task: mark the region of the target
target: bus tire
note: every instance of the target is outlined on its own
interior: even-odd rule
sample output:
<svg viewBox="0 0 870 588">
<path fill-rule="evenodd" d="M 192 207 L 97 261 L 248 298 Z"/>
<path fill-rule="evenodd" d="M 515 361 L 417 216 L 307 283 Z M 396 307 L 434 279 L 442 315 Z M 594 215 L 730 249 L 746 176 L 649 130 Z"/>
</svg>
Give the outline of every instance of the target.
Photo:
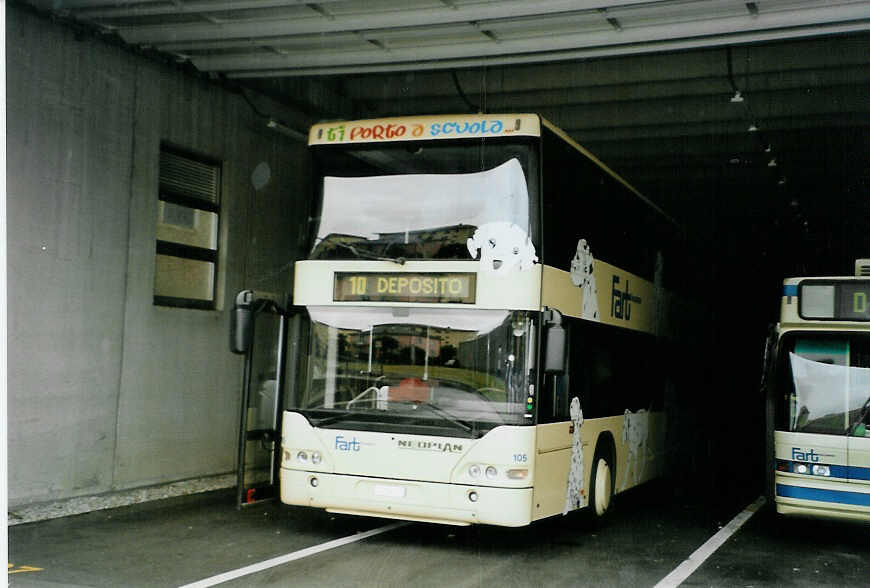
<svg viewBox="0 0 870 588">
<path fill-rule="evenodd" d="M 613 489 L 612 468 L 604 452 L 598 450 L 594 457 L 590 479 L 590 496 L 589 505 L 593 519 L 600 520 L 606 516 L 610 509 L 613 497 Z"/>
</svg>

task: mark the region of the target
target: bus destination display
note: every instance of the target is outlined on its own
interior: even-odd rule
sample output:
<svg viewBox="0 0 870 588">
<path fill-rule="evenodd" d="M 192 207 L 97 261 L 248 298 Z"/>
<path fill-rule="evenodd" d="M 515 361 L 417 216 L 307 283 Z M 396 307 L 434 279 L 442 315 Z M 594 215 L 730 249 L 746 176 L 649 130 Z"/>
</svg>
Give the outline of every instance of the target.
<svg viewBox="0 0 870 588">
<path fill-rule="evenodd" d="M 352 302 L 356 301 L 379 302 L 453 303 L 470 304 L 475 303 L 476 287 L 476 273 L 420 273 L 376 272 L 335 272 L 333 300 L 340 302 Z"/>
<path fill-rule="evenodd" d="M 864 280 L 834 281 L 826 280 L 822 281 L 808 281 L 802 284 L 800 295 L 801 302 L 800 315 L 805 319 L 865 321 L 870 321 L 870 281 Z"/>
<path fill-rule="evenodd" d="M 835 318 L 842 319 L 867 321 L 870 320 L 870 283 L 866 282 L 850 282 L 838 284 L 837 290 L 837 303 L 835 306 Z"/>
</svg>

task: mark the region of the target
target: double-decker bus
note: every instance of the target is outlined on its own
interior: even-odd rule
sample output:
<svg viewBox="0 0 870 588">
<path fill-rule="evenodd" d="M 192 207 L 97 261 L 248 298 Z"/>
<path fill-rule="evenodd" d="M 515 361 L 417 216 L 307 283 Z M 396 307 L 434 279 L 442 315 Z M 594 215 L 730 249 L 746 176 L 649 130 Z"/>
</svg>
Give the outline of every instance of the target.
<svg viewBox="0 0 870 588">
<path fill-rule="evenodd" d="M 778 513 L 850 519 L 870 520 L 870 260 L 857 260 L 855 276 L 791 278 L 784 281 L 779 322 L 768 340 L 766 388 L 768 407 L 770 487 Z"/>
<path fill-rule="evenodd" d="M 317 124 L 310 130 L 309 143 L 315 165 L 309 254 L 295 265 L 293 304 L 304 312 L 296 381 L 287 394 L 281 429 L 280 494 L 283 503 L 323 508 L 332 512 L 463 525 L 475 523 L 512 526 L 590 506 L 597 517 L 607 513 L 612 496 L 661 474 L 665 465 L 665 400 L 669 370 L 687 360 L 676 349 L 673 284 L 681 279 L 682 234 L 673 220 L 561 130 L 534 114 L 411 117 Z"/>
</svg>

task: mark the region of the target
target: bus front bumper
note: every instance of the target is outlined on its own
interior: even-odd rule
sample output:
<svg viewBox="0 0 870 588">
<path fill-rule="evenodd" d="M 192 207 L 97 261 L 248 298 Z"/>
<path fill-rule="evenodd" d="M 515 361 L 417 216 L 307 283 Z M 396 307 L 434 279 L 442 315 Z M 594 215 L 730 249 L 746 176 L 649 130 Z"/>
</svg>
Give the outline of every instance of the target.
<svg viewBox="0 0 870 588">
<path fill-rule="evenodd" d="M 792 474 L 784 474 L 777 472 L 775 478 L 775 499 L 777 512 L 781 514 L 870 521 L 870 485 L 855 482 L 818 480 L 808 479 Z"/>
<path fill-rule="evenodd" d="M 285 504 L 323 508 L 330 512 L 457 525 L 486 524 L 515 527 L 530 524 L 533 510 L 533 488 L 500 488 L 441 483 L 383 479 L 359 476 L 311 472 L 282 468 L 280 472 L 281 501 Z"/>
</svg>

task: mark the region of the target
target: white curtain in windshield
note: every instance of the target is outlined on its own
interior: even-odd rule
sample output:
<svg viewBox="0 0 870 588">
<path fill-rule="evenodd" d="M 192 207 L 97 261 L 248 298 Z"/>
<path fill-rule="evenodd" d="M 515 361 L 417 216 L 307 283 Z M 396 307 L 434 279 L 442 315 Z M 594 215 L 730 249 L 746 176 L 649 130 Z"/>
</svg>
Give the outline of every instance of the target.
<svg viewBox="0 0 870 588">
<path fill-rule="evenodd" d="M 317 237 L 318 241 L 331 234 L 344 234 L 376 239 L 379 234 L 407 232 L 462 224 L 476 227 L 488 222 L 503 221 L 515 224 L 524 230 L 528 228 L 528 194 L 525 176 L 518 160 L 514 158 L 488 171 L 464 174 L 413 174 L 346 178 L 327 176 L 324 180 L 322 217 Z"/>
<path fill-rule="evenodd" d="M 791 365 L 797 399 L 792 416 L 791 430 L 801 430 L 809 426 L 843 433 L 848 425 L 846 413 L 859 409 L 867 399 L 870 388 L 870 368 L 851 367 L 818 362 L 803 358 L 790 352 Z"/>
</svg>

